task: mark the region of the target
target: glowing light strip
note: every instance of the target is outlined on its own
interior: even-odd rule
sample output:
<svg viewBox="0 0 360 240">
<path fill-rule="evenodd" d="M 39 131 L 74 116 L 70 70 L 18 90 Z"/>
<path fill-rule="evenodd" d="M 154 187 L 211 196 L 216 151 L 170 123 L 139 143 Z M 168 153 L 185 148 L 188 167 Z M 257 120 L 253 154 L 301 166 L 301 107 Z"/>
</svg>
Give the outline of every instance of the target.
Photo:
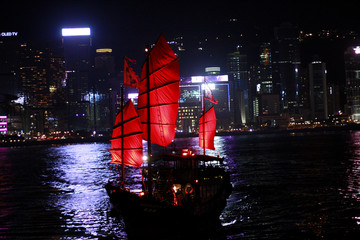
<svg viewBox="0 0 360 240">
<path fill-rule="evenodd" d="M 91 34 L 90 28 L 62 28 L 62 36 L 90 36 Z"/>
</svg>

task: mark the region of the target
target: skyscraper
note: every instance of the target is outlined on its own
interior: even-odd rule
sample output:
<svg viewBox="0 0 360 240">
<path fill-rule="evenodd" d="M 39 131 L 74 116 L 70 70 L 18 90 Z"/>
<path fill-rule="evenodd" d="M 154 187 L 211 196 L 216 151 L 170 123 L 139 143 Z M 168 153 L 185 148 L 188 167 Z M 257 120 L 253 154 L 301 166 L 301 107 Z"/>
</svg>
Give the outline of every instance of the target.
<svg viewBox="0 0 360 240">
<path fill-rule="evenodd" d="M 194 133 L 198 130 L 199 118 L 203 113 L 202 105 L 203 97 L 203 90 L 209 88 L 211 89 L 213 95 L 218 102 L 215 106 L 215 110 L 218 121 L 217 126 L 217 130 L 229 130 L 231 116 L 230 115 L 231 111 L 230 104 L 230 90 L 229 86 L 228 75 L 211 75 L 207 76 L 193 76 L 189 78 L 185 78 L 181 79 L 180 88 L 179 111 L 177 128 L 179 132 L 190 133 Z M 215 104 L 205 100 L 206 110 Z M 206 88 L 204 81 L 207 85 Z"/>
<path fill-rule="evenodd" d="M 350 115 L 351 118 L 355 121 L 360 121 L 360 45 L 355 47 L 350 47 L 346 50 L 344 54 L 345 66 L 345 75 L 346 79 L 345 86 L 346 100 L 345 113 Z"/>
<path fill-rule="evenodd" d="M 275 28 L 275 44 L 273 54 L 273 85 L 274 93 L 280 94 L 282 103 L 282 110 L 291 113 L 289 114 L 298 113 L 299 101 L 300 62 L 299 33 L 297 28 L 289 24 L 284 24 L 279 27 Z"/>
<path fill-rule="evenodd" d="M 92 42 L 91 37 L 90 28 L 62 28 L 62 38 L 64 50 L 66 75 L 66 89 L 67 107 L 68 129 L 72 129 L 78 131 L 82 130 L 87 131 L 91 130 L 90 127 L 91 118 L 90 113 L 91 108 L 90 103 L 90 75 Z"/>
<path fill-rule="evenodd" d="M 326 68 L 325 63 L 320 61 L 314 61 L 309 64 L 309 89 L 310 97 L 311 117 L 313 120 L 316 119 L 321 120 L 328 119 L 328 110 L 327 91 Z"/>
<path fill-rule="evenodd" d="M 115 103 L 111 97 L 111 93 L 114 89 L 116 91 L 111 84 L 115 77 L 115 66 L 113 53 L 111 48 L 102 48 L 96 49 L 95 62 L 95 67 L 92 72 L 91 81 L 90 101 L 91 105 L 91 118 L 92 122 L 91 126 L 94 131 L 102 131 L 100 132 L 108 131 L 112 128 L 114 119 L 112 118 L 117 114 L 113 109 Z"/>
<path fill-rule="evenodd" d="M 260 93 L 265 93 L 269 94 L 273 93 L 273 89 L 272 68 L 272 61 L 271 46 L 269 42 L 265 42 L 267 43 L 262 43 L 260 46 Z"/>
<path fill-rule="evenodd" d="M 62 82 L 64 78 L 65 72 L 63 60 L 61 56 L 57 55 L 53 49 L 47 48 L 38 48 L 25 43 L 20 45 L 17 55 L 17 57 L 19 68 L 17 72 L 21 82 L 21 94 L 24 100 L 25 108 L 26 112 L 24 116 L 24 129 L 26 133 L 36 134 L 41 133 L 41 134 L 59 130 L 65 130 L 64 127 L 64 94 Z"/>
<path fill-rule="evenodd" d="M 241 54 L 238 50 L 237 52 L 229 53 L 227 57 L 228 72 L 230 85 L 231 107 L 233 115 L 233 121 L 234 125 L 244 125 L 248 123 L 250 118 L 249 107 L 249 72 L 247 59 L 247 55 Z"/>
<path fill-rule="evenodd" d="M 19 82 L 16 74 L 17 68 L 16 54 L 19 44 L 19 36 L 18 32 L 1 32 L 0 37 L 0 94 L 6 94 L 17 95 L 19 88 Z"/>
</svg>

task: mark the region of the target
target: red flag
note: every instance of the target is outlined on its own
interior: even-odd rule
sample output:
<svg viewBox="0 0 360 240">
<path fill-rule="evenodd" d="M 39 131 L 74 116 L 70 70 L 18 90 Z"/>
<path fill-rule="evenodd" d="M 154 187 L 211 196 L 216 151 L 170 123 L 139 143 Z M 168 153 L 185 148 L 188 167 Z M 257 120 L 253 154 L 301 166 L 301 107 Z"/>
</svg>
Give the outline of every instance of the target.
<svg viewBox="0 0 360 240">
<path fill-rule="evenodd" d="M 138 88 L 139 84 L 139 78 L 131 67 L 128 62 L 129 60 L 131 63 L 135 63 L 135 61 L 130 59 L 126 57 L 125 56 L 124 63 L 124 84 L 130 87 Z"/>
<path fill-rule="evenodd" d="M 218 103 L 217 99 L 214 98 L 212 91 L 208 85 L 206 81 L 204 85 L 205 87 L 205 99 L 215 104 L 219 104 Z"/>
</svg>

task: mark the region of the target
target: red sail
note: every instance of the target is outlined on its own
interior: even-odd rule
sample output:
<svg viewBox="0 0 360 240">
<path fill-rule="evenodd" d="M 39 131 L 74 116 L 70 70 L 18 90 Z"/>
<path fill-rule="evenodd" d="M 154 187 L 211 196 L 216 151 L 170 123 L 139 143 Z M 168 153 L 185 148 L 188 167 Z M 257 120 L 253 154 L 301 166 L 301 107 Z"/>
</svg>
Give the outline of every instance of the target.
<svg viewBox="0 0 360 240">
<path fill-rule="evenodd" d="M 153 48 L 149 54 L 142 68 L 138 101 L 138 106 L 137 110 L 141 120 L 143 135 L 143 139 L 148 140 L 148 136 L 147 125 L 148 121 L 147 114 L 147 95 L 150 94 L 150 115 L 151 137 L 151 142 L 163 146 L 169 145 L 175 137 L 175 127 L 178 111 L 179 87 L 180 73 L 178 59 L 163 36 L 161 35 Z M 150 84 L 150 89 L 147 88 L 147 63 L 148 65 Z"/>
<path fill-rule="evenodd" d="M 204 116 L 200 116 L 199 135 L 199 146 L 204 149 L 204 134 L 205 136 L 205 148 L 208 149 L 215 150 L 214 143 L 214 138 L 216 130 L 216 121 L 217 121 L 215 113 L 214 107 L 212 107 L 206 112 Z M 205 135 L 204 132 L 204 117 L 205 115 Z"/>
<path fill-rule="evenodd" d="M 110 151 L 112 160 L 111 159 L 111 163 L 116 164 L 122 164 L 122 151 L 124 155 L 124 164 L 129 166 L 140 167 L 142 163 L 142 151 L 143 147 L 142 142 L 142 133 L 140 124 L 140 120 L 138 115 L 131 100 L 124 105 L 123 110 L 123 122 L 121 122 L 121 112 L 116 116 L 115 125 L 113 131 L 111 142 L 111 147 Z M 124 146 L 122 146 L 122 138 L 124 138 Z M 122 124 L 124 127 L 124 131 L 122 134 Z"/>
<path fill-rule="evenodd" d="M 125 56 L 124 63 L 124 84 L 130 87 L 137 88 L 138 88 L 139 81 L 139 77 L 136 74 L 132 68 L 129 64 L 129 62 L 135 62 L 135 61 L 130 59 L 126 57 Z"/>
</svg>

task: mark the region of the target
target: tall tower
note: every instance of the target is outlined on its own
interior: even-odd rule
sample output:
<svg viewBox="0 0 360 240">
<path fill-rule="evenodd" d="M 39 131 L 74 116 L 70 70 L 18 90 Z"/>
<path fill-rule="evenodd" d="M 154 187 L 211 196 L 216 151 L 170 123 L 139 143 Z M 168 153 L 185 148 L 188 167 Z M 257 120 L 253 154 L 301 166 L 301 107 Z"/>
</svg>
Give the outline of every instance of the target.
<svg viewBox="0 0 360 240">
<path fill-rule="evenodd" d="M 346 81 L 345 85 L 346 99 L 345 113 L 350 115 L 354 121 L 360 121 L 360 45 L 355 47 L 350 47 L 346 50 L 344 55 L 345 65 L 345 73 Z"/>
<path fill-rule="evenodd" d="M 309 86 L 310 100 L 311 114 L 311 118 L 321 120 L 328 119 L 328 110 L 327 91 L 326 68 L 325 62 L 318 61 L 314 61 L 309 64 Z"/>
<path fill-rule="evenodd" d="M 248 68 L 247 55 L 241 54 L 238 50 L 237 52 L 229 53 L 227 56 L 227 60 L 229 80 L 230 84 L 231 108 L 233 112 L 234 120 L 234 125 L 246 125 L 249 121 L 249 93 L 248 89 L 249 83 L 249 72 Z"/>
<path fill-rule="evenodd" d="M 25 106 L 24 127 L 25 132 L 34 135 L 45 133 L 45 134 L 60 130 L 64 130 L 64 107 L 64 96 L 62 82 L 64 78 L 64 65 L 62 57 L 57 54 L 55 49 L 47 48 L 37 48 L 25 43 L 20 45 L 17 55 L 19 68 L 17 73 L 19 78 L 21 81 L 22 91 L 22 95 L 24 99 Z"/>
<path fill-rule="evenodd" d="M 16 54 L 19 44 L 19 37 L 18 32 L 1 32 L 0 35 L 0 94 L 18 95 L 20 89 L 19 83 L 16 74 L 17 69 Z"/>
<path fill-rule="evenodd" d="M 64 51 L 66 76 L 66 89 L 67 107 L 68 129 L 78 131 L 90 131 L 90 124 L 91 120 L 90 111 L 91 110 L 90 103 L 90 72 L 92 55 L 91 57 L 92 44 L 90 28 L 62 28 L 62 39 Z"/>
<path fill-rule="evenodd" d="M 265 93 L 269 94 L 273 93 L 273 89 L 272 68 L 272 64 L 271 47 L 270 43 L 266 42 L 267 43 L 262 43 L 260 46 L 260 93 Z"/>
<path fill-rule="evenodd" d="M 297 28 L 289 24 L 285 24 L 275 29 L 275 42 L 273 58 L 273 65 L 274 69 L 273 73 L 274 81 L 274 93 L 280 94 L 282 103 L 282 110 L 291 113 L 297 113 L 299 105 L 300 65 L 301 64 L 300 59 L 299 36 Z"/>
<path fill-rule="evenodd" d="M 115 88 L 113 88 L 112 83 L 115 77 L 115 66 L 113 52 L 112 48 L 100 48 L 96 49 L 95 62 L 95 68 L 92 73 L 91 82 L 91 95 L 90 99 L 91 105 L 91 115 L 92 123 L 91 125 L 93 130 L 102 132 L 106 131 L 110 131 L 112 128 L 114 120 L 113 118 L 116 114 L 114 109 L 115 103 L 114 98 L 111 97 L 113 92 L 120 92 Z"/>
</svg>

